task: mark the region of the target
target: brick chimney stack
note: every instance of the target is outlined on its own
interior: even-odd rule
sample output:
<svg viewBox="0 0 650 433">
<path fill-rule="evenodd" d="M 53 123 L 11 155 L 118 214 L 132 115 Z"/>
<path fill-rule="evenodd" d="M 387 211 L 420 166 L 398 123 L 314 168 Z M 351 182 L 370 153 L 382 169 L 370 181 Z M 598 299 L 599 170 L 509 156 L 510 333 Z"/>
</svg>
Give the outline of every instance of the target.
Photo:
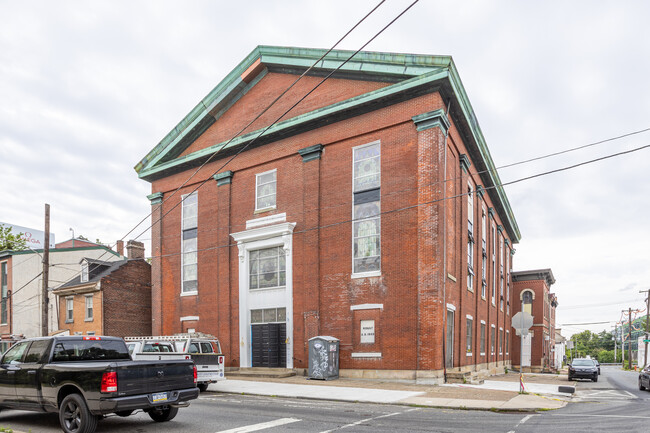
<svg viewBox="0 0 650 433">
<path fill-rule="evenodd" d="M 124 256 L 124 244 L 123 240 L 117 240 L 116 245 L 116 249 L 117 253 L 121 256 Z"/>
<path fill-rule="evenodd" d="M 144 243 L 133 240 L 129 240 L 126 247 L 127 253 L 127 259 L 145 259 L 145 252 Z"/>
</svg>

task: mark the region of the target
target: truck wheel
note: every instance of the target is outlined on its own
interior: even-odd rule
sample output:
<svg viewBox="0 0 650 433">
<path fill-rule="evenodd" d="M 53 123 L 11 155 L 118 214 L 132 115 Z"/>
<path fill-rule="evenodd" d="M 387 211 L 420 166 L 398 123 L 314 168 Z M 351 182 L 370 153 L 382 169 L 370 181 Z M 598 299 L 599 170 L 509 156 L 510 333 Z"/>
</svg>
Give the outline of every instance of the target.
<svg viewBox="0 0 650 433">
<path fill-rule="evenodd" d="M 645 390 L 645 387 L 643 386 L 641 378 L 639 376 L 638 382 L 638 386 L 639 390 Z"/>
<path fill-rule="evenodd" d="M 155 422 L 164 422 L 172 420 L 176 416 L 178 412 L 178 408 L 169 406 L 162 406 L 151 409 L 148 413 L 149 415 Z"/>
<path fill-rule="evenodd" d="M 83 397 L 78 394 L 70 394 L 64 398 L 59 408 L 59 419 L 62 430 L 67 433 L 93 433 L 96 429 L 98 421 L 98 416 L 91 414 Z"/>
<path fill-rule="evenodd" d="M 207 391 L 208 387 L 208 383 L 200 383 L 196 385 L 200 391 L 200 392 L 204 392 Z"/>
</svg>

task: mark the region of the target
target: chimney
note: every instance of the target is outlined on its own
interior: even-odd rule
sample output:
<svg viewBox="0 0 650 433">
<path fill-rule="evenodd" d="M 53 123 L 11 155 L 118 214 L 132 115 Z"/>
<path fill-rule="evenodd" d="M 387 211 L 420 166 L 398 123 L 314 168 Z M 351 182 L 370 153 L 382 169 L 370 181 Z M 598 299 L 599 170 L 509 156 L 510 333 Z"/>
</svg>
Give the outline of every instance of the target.
<svg viewBox="0 0 650 433">
<path fill-rule="evenodd" d="M 126 247 L 127 253 L 127 259 L 145 259 L 145 252 L 144 243 L 133 240 L 129 240 Z"/>
<path fill-rule="evenodd" d="M 116 245 L 116 249 L 117 253 L 121 256 L 124 256 L 124 244 L 123 240 L 117 240 Z"/>
</svg>

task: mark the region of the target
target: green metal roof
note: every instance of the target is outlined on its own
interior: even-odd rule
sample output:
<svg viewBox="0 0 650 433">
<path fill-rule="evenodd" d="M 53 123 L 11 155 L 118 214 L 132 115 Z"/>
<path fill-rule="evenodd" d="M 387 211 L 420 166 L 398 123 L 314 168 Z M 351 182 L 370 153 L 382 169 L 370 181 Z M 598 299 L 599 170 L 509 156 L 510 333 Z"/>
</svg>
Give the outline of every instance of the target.
<svg viewBox="0 0 650 433">
<path fill-rule="evenodd" d="M 475 115 L 451 57 L 397 53 L 359 52 L 333 76 L 337 77 L 389 82 L 388 86 L 281 121 L 272 126 L 257 143 L 262 144 L 318 127 L 326 121 L 339 121 L 402 100 L 432 91 L 439 91 L 445 99 L 452 101 L 450 115 L 463 138 L 484 185 L 504 223 L 511 240 L 515 243 L 521 239 L 519 229 Z M 254 86 L 268 70 L 289 73 L 302 73 L 324 54 L 327 50 L 290 47 L 258 46 L 238 65 L 134 167 L 140 178 L 150 181 L 164 177 L 169 174 L 197 166 L 218 149 L 225 146 L 225 141 L 183 156 L 179 155 L 186 149 L 225 112 Z M 330 72 L 351 56 L 353 51 L 333 50 L 315 66 L 311 73 L 318 75 Z M 222 151 L 231 150 L 247 143 L 260 134 L 259 130 L 236 137 Z M 241 76 L 259 60 L 265 68 L 254 80 L 247 82 Z"/>
</svg>

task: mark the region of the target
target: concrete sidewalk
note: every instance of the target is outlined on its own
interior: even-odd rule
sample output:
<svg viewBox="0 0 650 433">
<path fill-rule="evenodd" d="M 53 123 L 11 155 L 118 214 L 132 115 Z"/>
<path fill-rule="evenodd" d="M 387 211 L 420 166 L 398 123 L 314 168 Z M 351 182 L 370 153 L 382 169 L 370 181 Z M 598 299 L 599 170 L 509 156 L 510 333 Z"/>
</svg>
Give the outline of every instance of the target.
<svg viewBox="0 0 650 433">
<path fill-rule="evenodd" d="M 536 383 L 527 385 L 529 394 L 519 394 L 519 383 L 510 381 L 487 381 L 482 385 L 443 385 L 439 387 L 397 384 L 378 381 L 364 381 L 363 386 L 345 386 L 347 380 L 324 381 L 308 380 L 304 377 L 294 378 L 289 381 L 270 381 L 262 379 L 250 380 L 238 380 L 230 379 L 209 386 L 208 390 L 214 392 L 340 401 L 411 405 L 462 409 L 531 411 L 557 409 L 565 406 L 570 399 L 570 394 L 557 393 L 557 385 Z M 359 381 L 349 380 L 347 383 L 354 383 Z"/>
</svg>

